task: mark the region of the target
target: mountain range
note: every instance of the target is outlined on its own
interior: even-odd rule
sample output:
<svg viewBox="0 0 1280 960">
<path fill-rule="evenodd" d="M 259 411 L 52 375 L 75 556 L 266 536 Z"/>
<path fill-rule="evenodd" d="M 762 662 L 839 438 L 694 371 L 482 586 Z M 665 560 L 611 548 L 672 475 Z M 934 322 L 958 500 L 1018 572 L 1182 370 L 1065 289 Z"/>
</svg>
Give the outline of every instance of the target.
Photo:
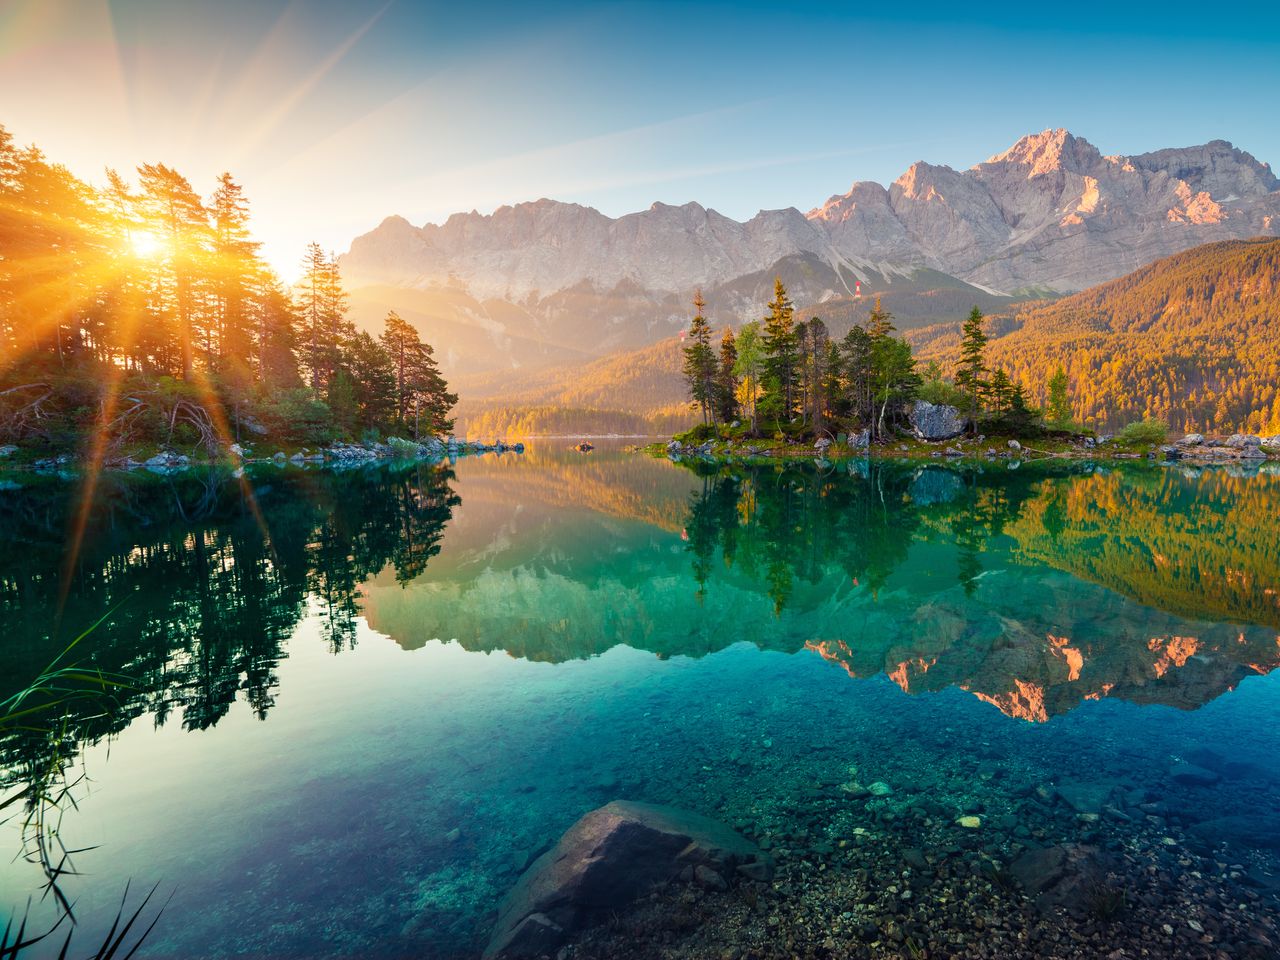
<svg viewBox="0 0 1280 960">
<path fill-rule="evenodd" d="M 355 240 L 340 262 L 357 323 L 375 329 L 391 307 L 415 324 L 440 350 L 444 369 L 471 400 L 501 397 L 504 375 L 560 370 L 565 383 L 580 366 L 609 354 L 651 346 L 685 328 L 694 289 L 704 290 L 713 324 L 736 324 L 759 315 L 778 275 L 803 311 L 814 310 L 838 328 L 865 316 L 873 295 L 882 296 L 904 330 L 956 318 L 976 304 L 989 313 L 1009 310 L 1017 302 L 1074 293 L 1203 243 L 1280 233 L 1280 183 L 1268 165 L 1223 141 L 1128 156 L 1106 156 L 1084 139 L 1060 129 L 1034 134 L 965 171 L 918 161 L 889 186 L 861 181 L 804 214 L 795 208 L 765 211 L 742 223 L 693 202 L 678 207 L 657 202 L 647 210 L 613 219 L 589 207 L 546 199 L 499 208 L 491 214 L 463 213 L 418 228 L 397 215 Z"/>
</svg>

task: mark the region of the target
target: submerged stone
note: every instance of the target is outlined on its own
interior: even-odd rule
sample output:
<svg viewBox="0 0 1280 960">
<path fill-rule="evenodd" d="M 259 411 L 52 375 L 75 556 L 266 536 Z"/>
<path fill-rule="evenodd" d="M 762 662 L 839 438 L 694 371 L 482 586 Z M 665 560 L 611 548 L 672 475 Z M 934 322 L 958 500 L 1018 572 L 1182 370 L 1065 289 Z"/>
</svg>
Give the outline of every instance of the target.
<svg viewBox="0 0 1280 960">
<path fill-rule="evenodd" d="M 503 903 L 485 958 L 536 957 L 662 884 L 676 878 L 689 867 L 699 884 L 713 888 L 728 887 L 724 875 L 738 866 L 760 861 L 763 855 L 755 845 L 720 822 L 677 808 L 617 800 L 585 815 L 565 833 L 560 842 L 532 865 Z"/>
</svg>

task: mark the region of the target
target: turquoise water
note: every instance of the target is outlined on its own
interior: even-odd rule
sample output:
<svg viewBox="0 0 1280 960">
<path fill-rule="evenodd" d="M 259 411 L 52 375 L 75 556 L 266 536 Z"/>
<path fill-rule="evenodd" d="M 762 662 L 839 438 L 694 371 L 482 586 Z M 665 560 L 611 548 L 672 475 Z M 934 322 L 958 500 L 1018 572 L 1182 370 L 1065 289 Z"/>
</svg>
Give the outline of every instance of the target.
<svg viewBox="0 0 1280 960">
<path fill-rule="evenodd" d="M 526 455 L 331 472 L 268 468 L 241 481 L 220 475 L 106 477 L 80 522 L 77 482 L 13 476 L 0 496 L 1 697 L 27 683 L 78 631 L 107 615 L 79 648 L 84 662 L 131 678 L 111 711 L 86 704 L 59 738 L 76 802 L 59 827 L 80 874 L 60 880 L 86 936 L 112 920 L 127 883 L 172 897 L 142 957 L 458 957 L 479 955 L 498 903 L 526 865 L 586 811 L 618 797 L 684 806 L 732 823 L 829 891 L 835 875 L 890 861 L 905 850 L 1006 861 L 1029 843 L 1096 842 L 1150 863 L 1142 917 L 1167 915 L 1177 930 L 1153 955 L 1186 955 L 1189 919 L 1227 955 L 1266 956 L 1274 925 L 1280 793 L 1280 592 L 1280 474 L 1149 466 L 986 464 L 955 469 L 884 464 L 789 468 L 674 464 L 607 449 L 583 456 L 546 443 Z M 16 818 L 0 831 L 15 860 L 0 864 L 0 905 L 56 917 Z M 0 768 L 12 789 L 51 754 L 51 737 L 17 733 L 0 740 Z M 1037 794 L 1071 782 L 1106 786 L 1125 815 L 1080 816 Z M 846 784 L 889 783 L 891 796 L 853 802 Z M 951 822 L 965 812 L 983 820 L 976 836 Z M 933 936 L 949 930 L 939 905 Z"/>
</svg>

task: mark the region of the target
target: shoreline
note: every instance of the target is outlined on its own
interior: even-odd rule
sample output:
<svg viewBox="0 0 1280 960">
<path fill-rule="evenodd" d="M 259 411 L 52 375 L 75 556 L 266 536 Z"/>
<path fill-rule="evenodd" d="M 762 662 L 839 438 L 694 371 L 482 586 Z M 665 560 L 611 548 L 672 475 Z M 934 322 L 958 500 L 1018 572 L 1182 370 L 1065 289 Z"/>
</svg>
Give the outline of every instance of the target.
<svg viewBox="0 0 1280 960">
<path fill-rule="evenodd" d="M 653 458 L 667 458 L 677 462 L 684 459 L 728 463 L 753 462 L 775 463 L 822 462 L 836 463 L 867 459 L 944 461 L 949 462 L 989 462 L 1004 461 L 1021 463 L 1047 460 L 1140 461 L 1166 464 L 1227 465 L 1247 466 L 1280 463 L 1280 445 L 1268 441 L 1231 447 L 1225 439 L 1188 444 L 1179 442 L 1133 448 L 1106 440 L 1087 445 L 1074 443 L 1058 450 L 1042 450 L 1015 439 L 978 437 L 933 441 L 904 438 L 887 443 L 846 446 L 762 440 L 746 441 L 710 441 L 697 445 L 682 443 L 674 438 L 640 448 Z"/>
</svg>

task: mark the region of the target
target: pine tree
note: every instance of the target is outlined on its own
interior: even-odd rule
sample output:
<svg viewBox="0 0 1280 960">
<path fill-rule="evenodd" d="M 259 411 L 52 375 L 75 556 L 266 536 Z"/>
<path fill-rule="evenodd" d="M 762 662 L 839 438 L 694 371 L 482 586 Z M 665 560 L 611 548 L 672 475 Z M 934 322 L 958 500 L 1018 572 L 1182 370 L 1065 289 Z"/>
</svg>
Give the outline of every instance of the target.
<svg viewBox="0 0 1280 960">
<path fill-rule="evenodd" d="M 248 204 L 241 187 L 229 173 L 222 173 L 209 203 L 213 233 L 211 274 L 213 278 L 213 298 L 216 323 L 209 326 L 216 332 L 216 345 L 209 348 L 211 366 L 228 371 L 236 381 L 245 384 L 250 382 L 252 374 L 251 355 L 253 351 L 255 301 L 260 294 L 263 271 L 257 259 L 258 244 L 251 240 L 248 225 Z"/>
<path fill-rule="evenodd" d="M 738 381 L 735 369 L 738 357 L 733 329 L 727 326 L 721 340 L 716 384 L 717 414 L 720 422 L 728 424 L 736 420 L 740 414 L 737 395 Z"/>
<path fill-rule="evenodd" d="M 1008 412 L 1013 390 L 1013 383 L 1003 369 L 999 368 L 993 373 L 987 386 L 986 394 L 989 400 L 990 407 L 997 416 L 1001 416 Z"/>
<path fill-rule="evenodd" d="M 397 410 L 397 381 L 393 359 L 383 344 L 373 339 L 367 332 L 362 331 L 352 337 L 345 351 L 345 371 L 352 381 L 359 426 L 368 431 L 376 431 L 392 422 Z"/>
<path fill-rule="evenodd" d="M 390 360 L 394 391 L 394 412 L 398 424 L 411 430 L 416 440 L 424 430 L 431 433 L 447 433 L 453 429 L 453 421 L 447 415 L 457 401 L 457 396 L 449 392 L 435 360 L 433 348 L 421 340 L 416 328 L 403 319 L 394 311 L 390 311 L 384 321 L 384 331 L 379 339 Z"/>
<path fill-rule="evenodd" d="M 1050 426 L 1059 430 L 1068 430 L 1072 428 L 1072 411 L 1067 374 L 1063 366 L 1059 365 L 1048 382 L 1047 419 Z"/>
<path fill-rule="evenodd" d="M 969 420 L 976 426 L 977 417 L 981 411 L 982 396 L 986 386 L 985 377 L 987 370 L 985 359 L 985 349 L 988 339 L 983 329 L 984 316 L 976 305 L 962 325 L 961 336 L 961 354 L 955 383 L 967 400 Z"/>
<path fill-rule="evenodd" d="M 803 387 L 802 394 L 803 402 L 802 406 L 809 426 L 816 433 L 824 429 L 830 399 L 828 391 L 828 359 L 830 339 L 826 326 L 820 318 L 813 317 L 804 327 L 800 360 Z"/>
<path fill-rule="evenodd" d="M 340 365 L 344 339 L 351 333 L 345 318 L 347 303 L 335 257 L 326 254 L 318 244 L 314 242 L 308 245 L 303 261 L 302 299 L 301 306 L 304 329 L 303 352 L 313 394 L 319 397 Z"/>
<path fill-rule="evenodd" d="M 168 268 L 169 296 L 181 357 L 181 372 L 184 380 L 191 380 L 194 368 L 194 347 L 197 336 L 197 307 L 203 275 L 200 266 L 205 259 L 209 240 L 208 213 L 198 195 L 185 177 L 162 163 L 138 167 L 142 201 L 152 220 L 162 225 L 165 232 L 166 254 L 164 261 Z"/>
<path fill-rule="evenodd" d="M 695 314 L 691 322 L 687 344 L 684 348 L 683 372 L 688 386 L 692 404 L 700 409 L 704 425 L 713 422 L 715 405 L 716 358 L 710 343 L 710 326 L 703 312 L 706 304 L 699 289 L 693 299 Z"/>
<path fill-rule="evenodd" d="M 860 425 L 870 426 L 874 417 L 872 395 L 872 350 L 873 340 L 864 328 L 855 325 L 842 341 L 841 348 L 844 389 L 850 413 Z"/>
<path fill-rule="evenodd" d="M 782 423 L 790 420 L 795 412 L 796 369 L 798 360 L 798 351 L 794 326 L 794 307 L 780 278 L 775 278 L 774 298 L 768 305 L 769 313 L 764 320 L 763 339 L 765 354 L 764 394 L 759 403 L 766 415 Z"/>
</svg>

